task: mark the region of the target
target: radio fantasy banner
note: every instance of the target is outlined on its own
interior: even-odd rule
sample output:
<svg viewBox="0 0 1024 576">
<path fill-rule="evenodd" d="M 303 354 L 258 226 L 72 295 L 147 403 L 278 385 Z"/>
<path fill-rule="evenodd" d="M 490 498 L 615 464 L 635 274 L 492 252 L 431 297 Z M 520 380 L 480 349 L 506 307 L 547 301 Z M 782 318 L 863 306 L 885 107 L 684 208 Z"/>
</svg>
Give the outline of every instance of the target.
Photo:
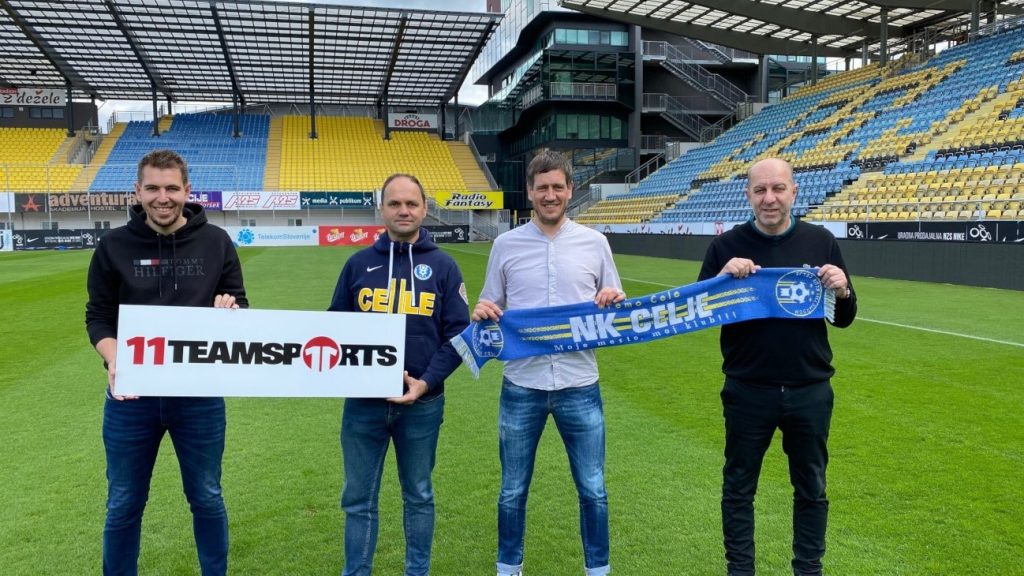
<svg viewBox="0 0 1024 576">
<path fill-rule="evenodd" d="M 343 397 L 394 397 L 403 394 L 405 315 L 381 314 L 123 305 L 119 307 L 115 390 L 117 394 L 147 396 Z"/>
<path fill-rule="evenodd" d="M 435 201 L 439 207 L 454 210 L 476 210 L 480 209 L 495 210 L 503 208 L 503 193 L 499 191 L 481 192 L 463 192 L 442 191 L 433 193 Z"/>
<path fill-rule="evenodd" d="M 452 343 L 474 375 L 478 376 L 480 367 L 492 357 L 504 361 L 540 355 L 589 350 L 604 347 L 638 343 L 749 320 L 767 318 L 832 319 L 835 303 L 833 291 L 823 289 L 815 268 L 763 268 L 746 278 L 738 279 L 726 275 L 636 298 L 630 298 L 606 308 L 599 308 L 592 302 L 534 309 L 506 310 L 498 323 L 490 320 L 471 323 L 463 333 L 452 339 Z"/>
<path fill-rule="evenodd" d="M 319 226 L 319 246 L 365 246 L 372 245 L 380 234 L 386 233 L 386 228 L 378 225 L 366 225 L 362 226 Z"/>
</svg>

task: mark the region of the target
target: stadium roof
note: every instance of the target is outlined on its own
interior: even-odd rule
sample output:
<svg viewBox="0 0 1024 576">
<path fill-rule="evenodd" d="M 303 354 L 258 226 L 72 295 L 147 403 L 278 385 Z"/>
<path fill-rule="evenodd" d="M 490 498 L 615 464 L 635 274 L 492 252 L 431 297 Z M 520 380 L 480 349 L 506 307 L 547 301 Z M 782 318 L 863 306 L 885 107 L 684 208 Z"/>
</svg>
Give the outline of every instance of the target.
<svg viewBox="0 0 1024 576">
<path fill-rule="evenodd" d="M 0 85 L 29 88 L 72 87 L 76 96 L 94 96 L 100 99 L 150 99 L 153 93 L 173 101 L 231 101 L 236 94 L 244 102 L 308 102 L 312 90 L 318 104 L 376 105 L 386 94 L 388 105 L 439 106 L 453 97 L 501 16 L 494 14 L 345 6 L 333 4 L 263 0 L 0 0 Z"/>
<path fill-rule="evenodd" d="M 561 6 L 585 13 L 762 54 L 812 55 L 812 36 L 817 36 L 818 56 L 858 57 L 866 39 L 870 52 L 877 52 L 880 46 L 882 11 L 888 9 L 888 46 L 929 26 L 953 20 L 970 21 L 973 0 L 693 0 L 560 0 Z M 1024 14 L 1024 0 L 1003 0 L 997 3 L 999 13 Z M 988 0 L 977 0 L 983 10 L 992 11 L 994 3 Z"/>
</svg>

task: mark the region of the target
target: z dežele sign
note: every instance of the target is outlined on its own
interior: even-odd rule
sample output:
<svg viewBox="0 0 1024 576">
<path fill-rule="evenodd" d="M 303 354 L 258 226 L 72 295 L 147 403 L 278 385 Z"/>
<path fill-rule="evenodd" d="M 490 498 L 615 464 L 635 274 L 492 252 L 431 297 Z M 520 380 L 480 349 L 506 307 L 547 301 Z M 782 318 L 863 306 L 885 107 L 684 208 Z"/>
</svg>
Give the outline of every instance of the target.
<svg viewBox="0 0 1024 576">
<path fill-rule="evenodd" d="M 405 318 L 402 314 L 382 314 L 122 305 L 119 312 L 115 392 L 123 395 L 154 396 L 343 397 L 393 397 L 402 395 L 403 385 Z"/>
</svg>

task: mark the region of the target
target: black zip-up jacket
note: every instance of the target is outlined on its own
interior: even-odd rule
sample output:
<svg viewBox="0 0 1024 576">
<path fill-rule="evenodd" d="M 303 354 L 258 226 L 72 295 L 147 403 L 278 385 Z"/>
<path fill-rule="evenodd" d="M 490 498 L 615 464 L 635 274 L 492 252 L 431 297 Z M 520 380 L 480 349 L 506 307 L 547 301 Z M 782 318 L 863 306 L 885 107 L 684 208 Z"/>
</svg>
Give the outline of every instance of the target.
<svg viewBox="0 0 1024 576">
<path fill-rule="evenodd" d="M 828 340 L 826 321 L 822 319 L 761 319 L 732 324 L 721 327 L 720 342 L 723 359 L 722 369 L 727 377 L 758 384 L 797 386 L 828 380 L 835 374 L 831 363 L 833 355 Z M 763 267 L 819 267 L 825 264 L 836 265 L 849 275 L 834 236 L 822 227 L 797 220 L 785 233 L 771 237 L 756 229 L 751 220 L 713 239 L 708 249 L 699 276 L 699 281 L 716 276 L 732 257 L 746 258 Z M 846 299 L 836 299 L 834 326 L 844 328 L 853 323 L 857 310 L 856 294 L 850 282 L 850 296 Z"/>
<path fill-rule="evenodd" d="M 101 339 L 117 337 L 118 306 L 122 304 L 211 307 L 217 294 L 233 294 L 240 309 L 248 307 L 239 258 L 230 238 L 223 229 L 208 224 L 204 209 L 200 204 L 186 203 L 183 212 L 187 220 L 184 226 L 169 235 L 159 234 L 146 224 L 146 215 L 141 205 L 131 207 L 129 222 L 103 236 L 92 257 L 87 280 L 89 299 L 86 305 L 86 329 L 94 347 Z"/>
</svg>

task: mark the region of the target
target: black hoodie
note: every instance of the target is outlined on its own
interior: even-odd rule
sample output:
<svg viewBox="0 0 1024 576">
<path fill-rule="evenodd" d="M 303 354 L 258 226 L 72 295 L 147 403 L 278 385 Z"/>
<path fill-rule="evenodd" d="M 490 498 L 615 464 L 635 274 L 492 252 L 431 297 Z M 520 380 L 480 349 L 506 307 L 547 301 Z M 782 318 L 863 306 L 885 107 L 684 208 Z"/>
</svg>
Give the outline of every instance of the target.
<svg viewBox="0 0 1024 576">
<path fill-rule="evenodd" d="M 118 305 L 122 304 L 211 307 L 217 294 L 234 295 L 239 308 L 248 308 L 239 259 L 230 238 L 224 230 L 208 224 L 205 212 L 200 204 L 186 203 L 183 212 L 187 220 L 185 225 L 171 234 L 161 235 L 146 224 L 146 215 L 141 205 L 131 206 L 129 222 L 103 236 L 91 259 L 87 282 L 89 298 L 86 307 L 86 326 L 93 346 L 106 337 L 117 338 Z"/>
</svg>

